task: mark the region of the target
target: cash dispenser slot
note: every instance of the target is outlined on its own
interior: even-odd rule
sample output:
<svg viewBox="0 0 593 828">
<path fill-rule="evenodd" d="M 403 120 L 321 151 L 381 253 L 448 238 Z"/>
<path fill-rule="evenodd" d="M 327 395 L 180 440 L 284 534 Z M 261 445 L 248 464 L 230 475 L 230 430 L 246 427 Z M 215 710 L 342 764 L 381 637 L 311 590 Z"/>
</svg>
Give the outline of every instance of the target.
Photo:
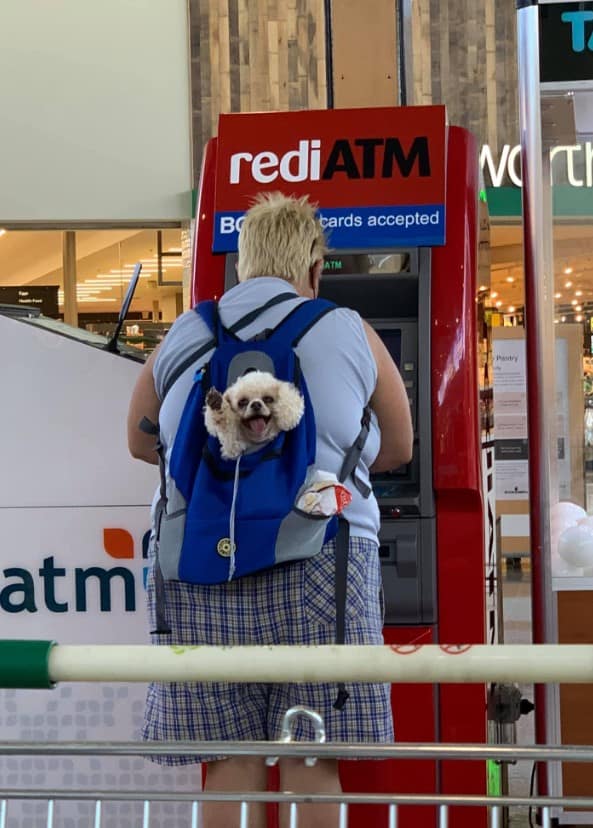
<svg viewBox="0 0 593 828">
<path fill-rule="evenodd" d="M 435 532 L 435 519 L 399 519 L 382 522 L 379 539 L 380 543 L 379 553 L 382 567 L 386 625 L 403 625 L 432 624 L 436 622 L 436 559 L 434 554 Z"/>
</svg>

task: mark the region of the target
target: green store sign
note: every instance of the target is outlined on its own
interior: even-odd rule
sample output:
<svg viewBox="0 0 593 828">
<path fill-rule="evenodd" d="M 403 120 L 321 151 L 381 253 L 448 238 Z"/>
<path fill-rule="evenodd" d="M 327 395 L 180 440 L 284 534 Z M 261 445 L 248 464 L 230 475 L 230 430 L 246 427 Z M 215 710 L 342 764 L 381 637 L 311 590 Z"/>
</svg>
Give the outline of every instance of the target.
<svg viewBox="0 0 593 828">
<path fill-rule="evenodd" d="M 555 186 L 552 192 L 554 218 L 588 218 L 593 219 L 593 189 L 582 189 L 569 186 Z M 522 214 L 521 189 L 517 187 L 493 187 L 486 189 L 486 200 L 491 218 L 520 218 Z"/>
<path fill-rule="evenodd" d="M 554 217 L 559 218 L 593 218 L 593 141 L 586 141 L 572 145 L 559 145 L 548 150 L 553 184 L 552 193 Z M 495 153 L 489 145 L 483 145 L 480 154 L 480 166 L 484 183 L 486 199 L 491 217 L 520 218 L 522 212 L 521 205 L 521 146 L 505 144 Z"/>
</svg>

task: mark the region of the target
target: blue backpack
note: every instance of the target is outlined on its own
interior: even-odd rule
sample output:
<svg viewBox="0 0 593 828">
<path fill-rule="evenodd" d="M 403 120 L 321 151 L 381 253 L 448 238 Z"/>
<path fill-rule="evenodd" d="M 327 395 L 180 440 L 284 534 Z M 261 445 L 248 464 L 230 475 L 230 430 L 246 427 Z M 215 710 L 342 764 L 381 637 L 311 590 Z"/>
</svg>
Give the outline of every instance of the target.
<svg viewBox="0 0 593 828">
<path fill-rule="evenodd" d="M 161 498 L 157 511 L 156 529 L 158 557 L 155 566 L 155 577 L 158 632 L 168 632 L 164 611 L 163 579 L 200 584 L 222 583 L 288 562 L 318 555 L 324 543 L 337 536 L 339 549 L 336 571 L 337 634 L 343 644 L 349 534 L 346 520 L 306 514 L 294 506 L 309 472 L 316 467 L 316 429 L 314 412 L 295 348 L 316 322 L 336 307 L 331 303 L 321 299 L 302 301 L 274 328 L 244 342 L 236 335 L 270 306 L 295 298 L 295 293 L 283 293 L 228 328 L 221 325 L 215 301 L 202 302 L 194 308 L 211 331 L 212 339 L 178 366 L 169 379 L 163 395 L 190 365 L 196 364 L 194 380 L 183 410 L 171 452 L 166 480 L 163 445 L 157 442 L 161 463 Z M 222 392 L 241 376 L 252 370 L 268 371 L 280 380 L 295 384 L 304 399 L 304 413 L 298 425 L 254 451 L 231 461 L 222 457 L 218 439 L 207 432 L 204 420 L 205 397 L 212 386 Z M 359 490 L 363 486 L 353 475 L 369 431 L 370 412 L 364 409 L 358 439 L 346 453 L 339 480 L 344 482 L 351 474 Z M 158 428 L 143 420 L 142 429 L 158 434 Z M 365 497 L 371 492 L 364 487 Z"/>
</svg>

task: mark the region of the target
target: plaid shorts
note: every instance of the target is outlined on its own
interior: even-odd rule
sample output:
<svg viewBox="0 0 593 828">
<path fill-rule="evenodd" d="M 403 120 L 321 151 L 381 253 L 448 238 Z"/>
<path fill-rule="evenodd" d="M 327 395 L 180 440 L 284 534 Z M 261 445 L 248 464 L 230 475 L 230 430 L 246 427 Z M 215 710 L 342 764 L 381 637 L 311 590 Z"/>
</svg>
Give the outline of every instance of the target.
<svg viewBox="0 0 593 828">
<path fill-rule="evenodd" d="M 303 705 L 316 711 L 323 716 L 328 742 L 392 742 L 394 737 L 390 701 L 390 684 L 347 684 L 350 697 L 342 711 L 333 709 L 338 685 L 298 683 L 290 684 L 205 683 L 153 683 L 149 686 L 142 735 L 148 740 L 229 741 L 262 741 L 279 739 L 283 715 L 293 705 Z M 158 636 L 154 643 L 194 645 L 252 645 L 335 644 L 335 601 L 334 588 L 335 544 L 332 540 L 316 557 L 278 567 L 226 584 L 202 586 L 178 582 L 166 582 L 166 615 L 172 630 L 171 635 Z M 382 644 L 382 589 L 377 545 L 368 539 L 355 537 L 350 541 L 346 614 L 346 644 Z M 314 734 L 309 720 L 299 717 L 294 729 L 294 740 L 314 740 Z M 174 765 L 200 761 L 199 757 L 153 756 L 159 763 Z M 148 600 L 150 619 L 154 625 L 154 582 L 149 575 Z"/>
</svg>

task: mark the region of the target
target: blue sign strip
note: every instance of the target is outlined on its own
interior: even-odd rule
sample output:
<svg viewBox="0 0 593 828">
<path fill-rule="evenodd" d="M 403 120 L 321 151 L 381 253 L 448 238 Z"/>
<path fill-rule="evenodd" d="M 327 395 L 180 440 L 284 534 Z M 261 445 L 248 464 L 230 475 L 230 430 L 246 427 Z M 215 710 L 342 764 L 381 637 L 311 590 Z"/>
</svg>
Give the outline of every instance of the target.
<svg viewBox="0 0 593 828">
<path fill-rule="evenodd" d="M 320 219 L 325 230 L 331 247 L 339 249 L 414 246 L 440 246 L 445 244 L 445 205 L 408 205 L 341 208 L 323 208 L 319 210 Z M 238 236 L 244 214 L 240 211 L 216 212 L 213 249 L 215 253 L 236 252 Z"/>
</svg>

